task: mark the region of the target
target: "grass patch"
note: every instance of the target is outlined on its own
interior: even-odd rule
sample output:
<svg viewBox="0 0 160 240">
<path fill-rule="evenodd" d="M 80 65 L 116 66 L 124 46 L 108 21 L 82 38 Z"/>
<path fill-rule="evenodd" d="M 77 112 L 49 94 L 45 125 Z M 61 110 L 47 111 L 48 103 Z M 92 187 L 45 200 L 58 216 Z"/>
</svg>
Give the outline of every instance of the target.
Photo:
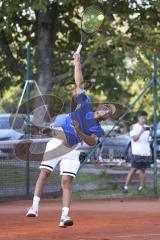
<svg viewBox="0 0 160 240">
<path fill-rule="evenodd" d="M 78 174 L 74 182 L 77 183 L 99 183 L 101 182 L 102 183 L 110 181 L 109 182 L 113 179 L 104 171 L 103 170 L 100 174 L 88 173 L 78 173 Z"/>
<path fill-rule="evenodd" d="M 85 191 L 73 192 L 73 198 L 76 199 L 99 199 L 116 198 L 138 198 L 136 197 L 141 198 L 156 197 L 160 196 L 160 194 L 157 196 L 154 195 L 154 191 L 153 188 L 145 188 L 140 192 L 134 189 L 130 190 L 128 194 L 124 194 L 120 188 L 115 188 L 117 189 L 103 189 L 95 190 Z"/>
<path fill-rule="evenodd" d="M 26 169 L 25 167 L 21 167 L 12 165 L 1 165 L 0 170 L 0 174 L 1 178 L 0 185 L 1 188 L 8 187 L 18 187 L 25 186 L 26 182 L 26 173 L 27 175 Z M 78 183 L 82 184 L 87 183 L 102 183 L 111 182 L 111 178 L 104 172 L 102 171 L 101 173 L 97 175 L 95 174 L 82 173 L 78 173 L 78 174 L 74 182 L 74 183 Z M 30 184 L 31 186 L 35 184 L 36 181 L 39 174 L 39 169 L 37 168 L 30 168 Z M 54 175 L 50 177 L 49 182 L 49 184 L 55 184 L 53 185 L 60 183 L 60 178 L 61 178 L 58 171 L 56 171 Z"/>
<path fill-rule="evenodd" d="M 1 178 L 0 185 L 1 188 L 5 188 L 14 187 L 14 188 L 19 187 L 25 187 L 26 185 L 26 179 L 27 174 L 26 169 L 25 167 L 21 167 L 8 165 L 2 165 L 0 169 L 0 174 Z M 39 172 L 39 169 L 30 168 L 30 185 L 33 186 L 35 185 Z M 49 183 L 53 183 L 56 184 L 60 179 L 60 178 L 57 174 L 57 176 L 53 178 L 53 177 L 50 178 Z"/>
<path fill-rule="evenodd" d="M 96 184 L 97 183 L 100 187 L 100 183 L 108 183 L 108 189 L 89 190 L 85 191 L 74 192 L 73 197 L 77 199 L 95 199 L 100 198 L 102 199 L 112 197 L 116 197 L 114 198 L 121 197 L 127 198 L 142 197 L 153 197 L 154 193 L 153 188 L 145 188 L 140 192 L 134 189 L 129 189 L 129 193 L 128 194 L 124 194 L 122 193 L 122 189 L 119 188 L 117 183 L 113 181 L 113 177 L 109 176 L 106 172 L 102 170 L 100 174 L 88 173 L 83 173 L 79 172 L 74 182 L 75 185 L 77 183 L 83 185 L 83 184 L 92 183 Z M 2 164 L 0 168 L 0 177 L 1 175 L 0 188 L 2 189 L 6 189 L 6 191 L 10 191 L 7 189 L 12 188 L 21 187 L 25 188 L 26 186 L 26 168 L 21 166 L 21 167 L 17 166 L 9 165 Z M 38 176 L 39 174 L 39 169 L 37 168 L 30 168 L 30 186 L 34 187 Z M 57 170 L 53 177 L 51 175 L 48 185 L 53 186 L 60 186 L 60 180 L 61 176 L 60 176 L 58 171 Z M 158 193 L 160 193 L 160 189 L 158 189 Z"/>
<path fill-rule="evenodd" d="M 108 197 L 109 196 L 113 195 L 113 189 L 100 189 L 98 190 L 90 190 L 85 191 L 73 192 L 73 198 L 76 199 L 103 199 Z M 118 194 L 120 192 L 117 188 L 117 190 L 114 190 L 114 194 Z"/>
<path fill-rule="evenodd" d="M 128 194 L 126 195 L 129 197 L 136 197 L 134 196 L 141 197 L 150 197 L 154 196 L 154 189 L 153 188 L 149 188 L 145 187 L 142 191 L 139 191 L 135 189 L 130 189 Z"/>
</svg>

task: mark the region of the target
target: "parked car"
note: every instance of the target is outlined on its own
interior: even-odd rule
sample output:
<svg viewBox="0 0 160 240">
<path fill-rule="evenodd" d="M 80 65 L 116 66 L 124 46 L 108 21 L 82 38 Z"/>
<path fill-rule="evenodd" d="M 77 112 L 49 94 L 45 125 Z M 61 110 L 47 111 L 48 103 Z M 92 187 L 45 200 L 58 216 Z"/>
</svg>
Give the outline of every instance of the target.
<svg viewBox="0 0 160 240">
<path fill-rule="evenodd" d="M 46 133 L 42 133 L 43 127 L 43 125 L 41 129 L 39 126 L 35 126 L 34 123 L 34 119 L 33 115 L 30 115 L 30 124 L 26 125 L 26 117 L 25 115 L 19 114 L 16 116 L 9 113 L 4 113 L 6 114 L 0 114 L 0 157 L 3 158 L 9 158 L 14 156 L 15 154 L 15 147 L 17 143 L 13 140 L 25 140 L 25 132 L 28 132 L 28 138 L 36 140 L 37 139 L 41 139 L 45 138 L 44 142 L 46 143 L 46 138 L 49 139 L 49 138 Z M 59 129 L 66 116 L 66 114 L 61 114 L 54 118 L 53 124 L 55 128 Z M 14 120 L 14 125 L 12 128 L 12 124 Z M 47 126 L 44 126 L 44 130 L 45 128 Z"/>
<path fill-rule="evenodd" d="M 88 158 L 88 162 L 96 161 L 97 159 L 97 157 L 99 153 L 100 147 L 102 145 L 99 145 L 96 147 L 96 151 L 93 151 L 93 150 L 95 147 L 96 146 L 92 147 L 83 142 L 79 148 L 78 149 L 80 152 L 80 162 L 84 162 L 86 159 L 87 158 Z M 103 124 L 101 126 L 104 132 L 107 133 L 112 130 L 113 126 L 114 125 L 108 124 L 109 125 Z M 117 125 L 114 129 L 114 131 L 118 130 L 118 126 Z M 103 141 L 101 138 L 100 141 Z M 100 144 L 100 142 L 98 143 Z"/>
<path fill-rule="evenodd" d="M 16 130 L 13 128 L 11 128 L 12 122 L 13 119 L 11 114 L 7 113 L 9 114 L 5 113 L 7 114 L 0 114 L 0 157 L 7 157 L 12 155 L 13 153 L 13 144 L 10 142 L 13 140 L 18 140 L 23 138 L 24 137 L 24 133 L 21 132 Z M 23 117 L 17 116 L 15 125 L 16 124 L 21 122 L 25 120 L 21 118 Z M 5 142 L 8 141 L 9 141 L 9 143 Z"/>
<path fill-rule="evenodd" d="M 131 157 L 131 141 L 129 133 L 127 133 L 125 134 L 112 136 L 106 137 L 106 138 L 103 143 L 101 148 L 100 154 L 102 159 L 111 159 L 109 160 L 118 159 L 124 159 L 127 161 L 129 161 Z"/>
<path fill-rule="evenodd" d="M 102 142 L 98 147 L 93 153 L 89 159 L 89 161 L 95 160 L 96 161 L 103 160 L 101 161 L 108 159 L 112 161 L 116 159 L 124 160 L 128 162 L 131 160 L 132 151 L 131 150 L 131 138 L 128 131 L 128 133 L 120 133 L 120 126 L 119 128 L 115 128 L 111 135 L 110 135 L 104 139 L 102 138 L 99 140 Z M 92 146 L 92 148 L 85 144 L 83 144 L 80 148 L 81 153 L 81 157 L 82 155 L 84 160 L 89 156 L 90 152 L 93 148 Z M 160 159 L 160 123 L 158 123 L 157 128 L 157 158 Z M 152 152 L 153 152 L 153 144 L 152 137 L 150 140 Z M 103 130 L 107 129 L 106 125 L 105 127 L 102 125 Z"/>
<path fill-rule="evenodd" d="M 114 127 L 114 131 L 110 131 L 113 129 L 113 124 L 107 124 L 103 123 L 101 125 L 105 133 L 111 132 L 111 134 L 103 140 L 101 137 L 100 141 L 104 143 L 99 145 L 96 150 L 91 153 L 91 152 L 94 148 L 84 143 L 78 148 L 80 152 L 80 160 L 81 162 L 85 161 L 89 154 L 90 154 L 90 156 L 88 160 L 89 161 L 97 160 L 101 153 L 101 157 L 105 159 L 107 158 L 112 160 L 115 159 L 122 159 L 126 161 L 130 161 L 131 157 L 131 139 L 129 133 L 129 129 L 128 124 L 123 124 L 123 128 L 121 123 L 120 125 Z M 158 123 L 157 126 L 157 155 L 159 159 L 160 157 L 160 123 Z M 63 120 L 66 115 L 67 114 L 60 114 L 62 115 L 58 115 L 55 121 L 54 125 L 55 127 L 59 127 Z M 103 148 L 101 150 L 101 148 L 103 144 Z M 122 132 L 124 131 L 125 133 Z M 152 147 L 152 142 L 151 145 Z"/>
<path fill-rule="evenodd" d="M 112 132 L 113 125 L 111 124 L 103 124 L 101 125 L 105 133 L 111 131 L 111 132 L 111 134 L 103 140 L 101 137 L 100 141 L 104 143 L 103 144 L 99 144 L 96 150 L 91 153 L 92 149 L 95 147 L 91 147 L 84 143 L 82 143 L 78 149 L 79 149 L 80 153 L 80 161 L 82 162 L 90 155 L 89 161 L 95 160 L 95 161 L 100 157 L 103 159 L 123 159 L 126 161 L 130 161 L 131 155 L 131 139 L 129 134 L 129 130 L 126 134 L 121 132 L 121 127 L 120 125 L 115 127 L 113 131 Z M 16 140 L 23 139 L 24 137 L 24 133 L 21 129 L 21 132 L 15 130 L 11 128 L 10 120 L 11 116 L 10 114 L 1 114 L 0 117 L 0 156 L 5 156 L 13 152 L 10 150 L 13 149 L 13 145 L 12 147 L 4 143 L 6 142 L 3 141 L 12 140 Z M 58 114 L 54 119 L 51 125 L 55 128 L 59 129 L 67 114 Z M 159 159 L 160 157 L 160 123 L 158 123 L 157 128 L 157 153 Z M 34 135 L 34 138 L 42 138 L 43 136 L 39 134 L 40 135 Z M 3 142 L 4 144 L 1 143 Z"/>
</svg>

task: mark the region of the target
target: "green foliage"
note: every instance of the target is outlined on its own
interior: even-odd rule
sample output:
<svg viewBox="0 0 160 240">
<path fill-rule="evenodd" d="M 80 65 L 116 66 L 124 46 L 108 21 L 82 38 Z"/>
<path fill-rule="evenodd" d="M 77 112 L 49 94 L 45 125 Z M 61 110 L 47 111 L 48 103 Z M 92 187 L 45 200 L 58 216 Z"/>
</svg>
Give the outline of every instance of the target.
<svg viewBox="0 0 160 240">
<path fill-rule="evenodd" d="M 0 108 L 0 113 L 14 113 L 16 111 L 17 107 L 21 94 L 21 90 L 19 86 L 13 86 L 11 87 L 7 90 L 4 92 L 2 99 L 1 97 Z"/>
</svg>

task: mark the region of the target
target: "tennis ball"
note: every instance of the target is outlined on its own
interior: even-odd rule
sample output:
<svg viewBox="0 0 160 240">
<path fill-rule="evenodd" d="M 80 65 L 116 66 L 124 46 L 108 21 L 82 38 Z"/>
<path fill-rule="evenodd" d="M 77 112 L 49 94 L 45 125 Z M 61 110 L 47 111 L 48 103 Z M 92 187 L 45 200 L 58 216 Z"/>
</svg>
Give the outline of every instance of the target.
<svg viewBox="0 0 160 240">
<path fill-rule="evenodd" d="M 101 13 L 99 16 L 98 14 L 98 20 L 101 21 L 105 18 L 104 17 Z"/>
</svg>

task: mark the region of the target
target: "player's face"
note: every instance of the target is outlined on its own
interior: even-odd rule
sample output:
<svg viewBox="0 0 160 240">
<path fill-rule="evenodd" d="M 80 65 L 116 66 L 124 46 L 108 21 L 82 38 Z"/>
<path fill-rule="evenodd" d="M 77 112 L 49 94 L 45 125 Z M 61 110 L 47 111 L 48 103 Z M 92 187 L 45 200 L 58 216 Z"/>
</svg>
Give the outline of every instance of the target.
<svg viewBox="0 0 160 240">
<path fill-rule="evenodd" d="M 142 125 L 146 124 L 147 122 L 147 116 L 139 116 L 138 118 L 138 122 Z"/>
<path fill-rule="evenodd" d="M 99 106 L 96 112 L 97 118 L 104 120 L 108 119 L 111 115 L 112 113 L 111 109 L 107 106 L 103 105 L 105 106 L 101 105 L 103 106 Z"/>
</svg>

